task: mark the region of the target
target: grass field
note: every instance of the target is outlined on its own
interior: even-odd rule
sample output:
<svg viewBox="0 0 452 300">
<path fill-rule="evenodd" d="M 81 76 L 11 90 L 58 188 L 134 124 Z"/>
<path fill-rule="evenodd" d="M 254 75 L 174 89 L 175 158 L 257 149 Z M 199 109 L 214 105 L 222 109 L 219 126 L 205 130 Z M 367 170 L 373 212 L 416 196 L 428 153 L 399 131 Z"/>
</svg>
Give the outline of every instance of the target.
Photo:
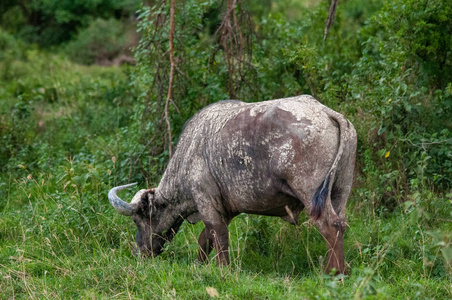
<svg viewBox="0 0 452 300">
<path fill-rule="evenodd" d="M 107 201 L 107 191 L 113 186 L 136 178 L 128 158 L 135 149 L 129 131 L 135 100 L 129 87 L 127 69 L 116 68 L 82 67 L 69 62 L 64 58 L 29 50 L 27 60 L 16 60 L 9 64 L 0 88 L 2 171 L 0 176 L 0 295 L 2 299 L 27 298 L 207 299 L 213 297 L 230 299 L 452 299 L 451 265 L 447 263 L 451 250 L 452 217 L 450 207 L 451 195 L 437 195 L 427 185 L 422 185 L 409 197 L 409 201 L 390 212 L 376 204 L 372 192 L 364 182 L 358 183 L 351 196 L 348 207 L 348 229 L 345 236 L 344 251 L 351 275 L 335 277 L 323 274 L 326 253 L 326 243 L 304 213 L 300 218 L 300 225 L 295 227 L 276 218 L 240 214 L 230 225 L 231 266 L 218 268 L 212 253 L 210 264 L 197 263 L 197 238 L 203 228 L 202 224 L 184 224 L 172 243 L 167 245 L 162 255 L 154 259 L 136 259 L 131 253 L 136 230 L 131 219 L 117 214 Z M 133 191 L 121 193 L 124 198 L 130 197 Z"/>
</svg>

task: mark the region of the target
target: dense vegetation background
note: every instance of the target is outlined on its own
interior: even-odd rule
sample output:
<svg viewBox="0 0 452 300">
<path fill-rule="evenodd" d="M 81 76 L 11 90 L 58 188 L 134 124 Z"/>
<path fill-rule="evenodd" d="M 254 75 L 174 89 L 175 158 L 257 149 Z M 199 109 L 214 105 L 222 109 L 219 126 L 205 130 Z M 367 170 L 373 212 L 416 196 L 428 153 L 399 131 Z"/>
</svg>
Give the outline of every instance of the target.
<svg viewBox="0 0 452 300">
<path fill-rule="evenodd" d="M 75 1 L 21 0 L 0 3 L 0 298 L 208 298 L 218 293 L 220 298 L 251 299 L 282 298 L 311 299 L 452 298 L 452 2 L 445 0 L 341 0 L 327 39 L 322 36 L 330 2 L 321 0 L 247 1 L 188 0 L 176 2 L 174 44 L 175 69 L 171 100 L 166 106 L 171 61 L 169 53 L 170 2 L 150 1 L 85 0 Z M 322 274 L 327 245 L 304 214 L 299 226 L 294 227 L 276 218 L 241 215 L 230 225 L 232 265 L 227 268 L 218 268 L 215 263 L 203 265 L 196 262 L 197 240 L 203 224 L 185 225 L 161 256 L 151 260 L 142 260 L 131 256 L 135 231 L 133 221 L 114 213 L 105 195 L 112 186 L 137 180 L 143 188 L 156 185 L 168 162 L 170 143 L 174 146 L 185 121 L 199 109 L 218 100 L 233 98 L 251 102 L 278 98 L 311 93 L 323 103 L 344 114 L 353 122 L 358 133 L 358 153 L 354 188 L 347 209 L 350 228 L 346 231 L 344 249 L 350 272 L 344 281 Z M 170 141 L 165 116 L 166 107 L 172 135 Z M 126 198 L 132 195 L 131 191 L 121 194 Z"/>
</svg>

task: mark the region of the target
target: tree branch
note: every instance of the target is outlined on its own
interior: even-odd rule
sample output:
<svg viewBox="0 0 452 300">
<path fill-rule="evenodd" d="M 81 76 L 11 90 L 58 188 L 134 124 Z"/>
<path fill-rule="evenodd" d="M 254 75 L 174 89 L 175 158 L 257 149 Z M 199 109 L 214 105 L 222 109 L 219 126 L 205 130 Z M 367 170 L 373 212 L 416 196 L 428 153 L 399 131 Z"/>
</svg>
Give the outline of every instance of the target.
<svg viewBox="0 0 452 300">
<path fill-rule="evenodd" d="M 168 88 L 168 92 L 165 104 L 165 108 L 164 110 L 166 123 L 167 123 L 169 143 L 169 157 L 172 158 L 172 140 L 171 125 L 169 119 L 169 115 L 168 111 L 169 107 L 169 103 L 171 99 L 175 65 L 174 54 L 174 43 L 173 43 L 175 27 L 175 0 L 171 0 L 170 13 L 170 27 L 169 44 L 170 66 L 170 72 Z"/>
<path fill-rule="evenodd" d="M 332 0 L 330 7 L 328 16 L 325 27 L 324 34 L 324 40 L 326 40 L 330 26 L 333 24 L 335 16 L 337 5 L 339 0 Z"/>
</svg>

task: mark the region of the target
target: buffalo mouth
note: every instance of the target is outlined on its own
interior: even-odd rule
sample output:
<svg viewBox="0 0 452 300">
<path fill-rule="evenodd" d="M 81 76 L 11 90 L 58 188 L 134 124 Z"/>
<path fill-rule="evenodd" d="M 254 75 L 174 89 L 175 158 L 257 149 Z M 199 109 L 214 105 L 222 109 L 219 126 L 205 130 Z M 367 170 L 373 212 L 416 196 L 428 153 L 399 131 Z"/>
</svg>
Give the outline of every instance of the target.
<svg viewBox="0 0 452 300">
<path fill-rule="evenodd" d="M 149 239 L 146 240 L 148 241 L 143 240 L 140 238 L 140 234 L 138 234 L 137 237 L 137 246 L 132 248 L 132 255 L 136 256 L 136 257 L 140 256 L 145 257 L 155 257 L 162 253 L 163 251 L 163 247 L 166 241 L 164 238 L 158 235 L 154 234 L 154 236 L 149 243 Z"/>
<path fill-rule="evenodd" d="M 146 257 L 155 257 L 159 255 L 163 252 L 165 243 L 171 241 L 174 236 L 174 231 L 170 229 L 168 233 L 159 234 L 153 233 L 152 236 L 151 241 L 148 245 L 140 247 L 139 252 L 142 255 Z M 137 251 L 138 249 L 134 250 Z"/>
</svg>

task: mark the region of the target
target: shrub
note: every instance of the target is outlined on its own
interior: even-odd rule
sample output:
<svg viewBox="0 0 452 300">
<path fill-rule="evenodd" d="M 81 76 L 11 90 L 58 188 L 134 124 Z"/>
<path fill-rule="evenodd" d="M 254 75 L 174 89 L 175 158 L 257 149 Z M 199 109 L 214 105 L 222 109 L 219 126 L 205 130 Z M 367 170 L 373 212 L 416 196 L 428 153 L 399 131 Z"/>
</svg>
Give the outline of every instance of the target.
<svg viewBox="0 0 452 300">
<path fill-rule="evenodd" d="M 67 52 L 74 61 L 82 64 L 105 63 L 116 57 L 123 49 L 126 46 L 127 40 L 124 34 L 124 24 L 115 19 L 104 20 L 99 18 L 90 23 L 90 24 L 86 29 L 82 29 L 67 46 Z"/>
<path fill-rule="evenodd" d="M 406 196 L 410 180 L 416 178 L 424 184 L 430 183 L 440 190 L 445 192 L 452 184 L 452 123 L 450 117 L 452 113 L 452 75 L 450 71 L 452 67 L 452 29 L 450 22 L 452 15 L 452 3 L 444 0 L 421 2 L 409 0 L 386 1 L 381 11 L 362 30 L 361 37 L 364 46 L 361 58 L 355 63 L 353 71 L 347 78 L 354 105 L 359 106 L 372 120 L 366 147 L 374 150 L 373 160 L 377 162 L 383 173 L 397 171 L 398 183 L 394 185 L 387 180 L 381 180 L 381 185 L 395 187 L 386 197 L 397 194 Z M 358 119 L 358 124 L 364 124 Z"/>
<path fill-rule="evenodd" d="M 93 1 L 89 0 L 69 1 L 49 1 L 43 0 L 21 1 L 13 1 L 7 0 L 0 3 L 0 25 L 9 31 L 19 35 L 27 41 L 45 47 L 56 45 L 66 42 L 72 38 L 76 31 L 87 27 L 93 19 L 100 18 L 106 19 L 111 18 L 122 19 L 133 15 L 140 2 L 136 0 L 118 1 L 120 0 L 105 0 Z"/>
</svg>

